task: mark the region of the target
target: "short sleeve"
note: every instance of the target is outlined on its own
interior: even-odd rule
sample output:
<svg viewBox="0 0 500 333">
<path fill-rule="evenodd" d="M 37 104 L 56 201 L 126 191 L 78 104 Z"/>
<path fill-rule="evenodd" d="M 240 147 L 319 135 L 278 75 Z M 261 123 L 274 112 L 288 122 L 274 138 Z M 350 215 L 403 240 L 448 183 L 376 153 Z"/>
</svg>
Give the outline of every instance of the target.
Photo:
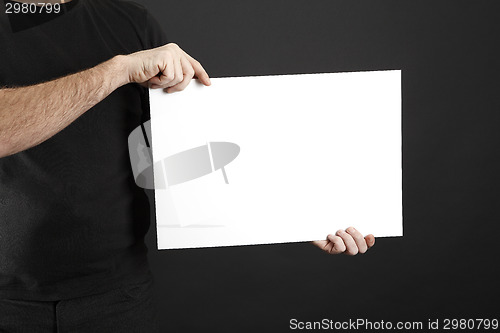
<svg viewBox="0 0 500 333">
<path fill-rule="evenodd" d="M 159 23 L 153 15 L 146 11 L 146 34 L 147 48 L 153 48 L 161 46 L 167 44 L 169 42 L 163 29 Z"/>
<path fill-rule="evenodd" d="M 145 42 L 146 49 L 155 48 L 167 44 L 169 42 L 163 29 L 156 19 L 146 10 L 146 23 Z M 143 123 L 150 119 L 149 93 L 147 89 L 143 89 L 145 90 L 143 95 L 142 102 L 142 107 L 143 111 L 141 119 Z"/>
</svg>

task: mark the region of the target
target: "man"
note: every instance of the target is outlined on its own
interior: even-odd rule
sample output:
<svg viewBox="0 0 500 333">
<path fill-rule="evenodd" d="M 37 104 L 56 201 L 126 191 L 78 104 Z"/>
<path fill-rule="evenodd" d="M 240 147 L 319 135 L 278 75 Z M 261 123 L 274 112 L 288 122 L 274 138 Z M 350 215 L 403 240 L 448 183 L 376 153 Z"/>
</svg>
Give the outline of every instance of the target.
<svg viewBox="0 0 500 333">
<path fill-rule="evenodd" d="M 151 275 L 147 263 L 144 236 L 149 227 L 149 204 L 143 191 L 135 185 L 128 157 L 127 138 L 130 132 L 149 117 L 147 88 L 164 89 L 169 93 L 182 91 L 195 77 L 208 87 L 210 79 L 201 64 L 165 37 L 158 24 L 142 7 L 130 2 L 115 0 L 23 1 L 5 1 L 6 6 L 1 15 L 0 112 L 0 331 L 53 332 L 154 332 L 156 327 L 152 302 Z M 375 241 L 372 235 L 364 237 L 352 227 L 313 244 L 332 254 L 345 253 L 351 255 L 365 252 Z"/>
</svg>

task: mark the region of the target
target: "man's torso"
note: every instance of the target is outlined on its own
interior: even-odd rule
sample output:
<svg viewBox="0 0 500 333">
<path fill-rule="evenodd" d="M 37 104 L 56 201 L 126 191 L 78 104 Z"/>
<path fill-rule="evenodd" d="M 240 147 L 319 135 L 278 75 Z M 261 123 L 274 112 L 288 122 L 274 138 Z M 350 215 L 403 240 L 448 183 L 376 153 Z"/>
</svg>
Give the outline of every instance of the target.
<svg viewBox="0 0 500 333">
<path fill-rule="evenodd" d="M 59 133 L 41 144 L 20 153 L 0 159 L 0 296 L 33 299 L 59 299 L 94 293 L 127 283 L 133 283 L 147 275 L 146 252 L 143 238 L 149 226 L 149 204 L 144 192 L 134 184 L 128 154 L 127 139 L 130 132 L 147 118 L 147 91 L 140 86 L 129 84 L 118 89 Z M 95 66 L 119 54 L 127 54 L 163 43 L 165 39 L 157 26 L 148 22 L 149 17 L 142 7 L 127 2 L 104 0 L 79 0 L 72 9 L 63 15 L 33 27 L 15 32 L 2 29 L 0 36 L 0 86 L 12 87 L 30 85 L 53 79 Z"/>
</svg>

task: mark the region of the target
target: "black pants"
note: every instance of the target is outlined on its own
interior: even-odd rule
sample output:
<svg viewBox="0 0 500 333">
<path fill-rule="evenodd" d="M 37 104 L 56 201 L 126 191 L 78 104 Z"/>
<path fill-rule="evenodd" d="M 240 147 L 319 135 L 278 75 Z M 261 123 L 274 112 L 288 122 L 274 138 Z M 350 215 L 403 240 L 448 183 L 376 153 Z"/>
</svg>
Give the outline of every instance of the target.
<svg viewBox="0 0 500 333">
<path fill-rule="evenodd" d="M 150 281 L 142 284 L 129 286 L 102 294 L 76 298 L 68 300 L 52 301 L 0 300 L 0 332 L 58 333 L 75 332 L 82 333 L 93 332 L 136 332 L 155 333 L 159 331 L 153 289 L 153 283 Z"/>
</svg>

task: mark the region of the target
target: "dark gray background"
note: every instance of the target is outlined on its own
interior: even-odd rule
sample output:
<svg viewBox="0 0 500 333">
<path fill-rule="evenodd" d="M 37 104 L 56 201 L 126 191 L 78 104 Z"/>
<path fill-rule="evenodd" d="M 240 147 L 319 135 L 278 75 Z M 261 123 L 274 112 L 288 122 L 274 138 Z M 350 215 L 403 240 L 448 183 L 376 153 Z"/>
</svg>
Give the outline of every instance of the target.
<svg viewBox="0 0 500 333">
<path fill-rule="evenodd" d="M 309 320 L 363 318 L 374 320 L 420 320 L 427 322 L 427 318 L 498 318 L 499 278 L 498 262 L 500 139 L 499 63 L 500 9 L 499 1 L 309 0 L 251 0 L 174 1 L 142 0 L 143 4 L 158 18 L 170 38 L 203 63 L 211 77 L 391 69 L 403 69 L 403 136 L 404 238 L 378 239 L 376 245 L 368 254 L 356 257 L 328 256 L 308 243 L 166 251 L 157 251 L 154 221 L 147 240 L 161 304 L 161 326 L 173 332 L 228 332 L 251 331 L 275 332 L 288 331 L 289 319 Z"/>
</svg>

